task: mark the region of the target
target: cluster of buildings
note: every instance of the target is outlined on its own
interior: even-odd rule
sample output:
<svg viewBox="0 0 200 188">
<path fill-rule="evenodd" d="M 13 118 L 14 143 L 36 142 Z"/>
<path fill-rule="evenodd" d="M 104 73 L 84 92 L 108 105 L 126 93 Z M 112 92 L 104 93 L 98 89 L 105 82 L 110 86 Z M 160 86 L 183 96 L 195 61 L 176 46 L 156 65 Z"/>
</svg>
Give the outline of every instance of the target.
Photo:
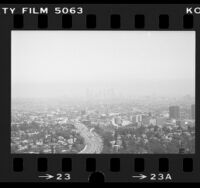
<svg viewBox="0 0 200 188">
<path fill-rule="evenodd" d="M 162 112 L 159 114 L 154 114 L 151 112 L 144 112 L 146 113 L 140 112 L 133 112 L 128 118 L 127 116 L 125 117 L 119 113 L 115 113 L 115 118 L 111 120 L 112 124 L 113 125 L 119 127 L 128 125 L 133 124 L 137 124 L 137 126 L 146 125 L 152 125 L 157 126 L 155 125 L 160 125 L 164 126 L 165 125 L 174 124 L 181 125 L 189 123 L 194 123 L 195 121 L 195 106 L 193 103 L 191 106 L 191 111 L 184 112 L 180 111 L 180 107 L 178 106 L 169 106 L 169 110 L 167 113 L 166 111 Z"/>
<path fill-rule="evenodd" d="M 168 113 L 161 114 L 158 116 L 154 116 L 150 113 L 137 114 L 132 117 L 132 123 L 127 126 L 123 126 L 122 121 L 117 119 L 116 124 L 118 125 L 116 131 L 111 133 L 109 143 L 111 147 L 105 152 L 120 153 L 181 153 L 195 153 L 195 105 L 193 104 L 187 114 L 183 113 L 179 106 L 170 106 Z"/>
</svg>

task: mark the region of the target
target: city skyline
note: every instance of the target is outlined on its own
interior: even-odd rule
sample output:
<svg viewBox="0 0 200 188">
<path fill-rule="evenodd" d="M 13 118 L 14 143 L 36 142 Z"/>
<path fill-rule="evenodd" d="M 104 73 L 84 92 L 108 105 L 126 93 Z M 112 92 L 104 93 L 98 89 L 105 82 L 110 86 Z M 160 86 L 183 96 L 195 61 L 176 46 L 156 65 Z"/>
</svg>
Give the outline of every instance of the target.
<svg viewBox="0 0 200 188">
<path fill-rule="evenodd" d="M 59 33 L 51 31 L 12 31 L 12 98 L 57 98 L 67 96 L 77 98 L 86 97 L 88 89 L 96 92 L 104 90 L 113 89 L 114 92 L 128 97 L 133 96 L 146 96 L 151 95 L 169 97 L 178 97 L 188 95 L 195 96 L 195 32 L 180 31 L 156 32 L 151 32 L 147 31 L 141 32 L 130 32 L 126 31 L 120 32 L 111 32 L 107 31 L 103 32 L 70 32 L 72 31 L 65 32 L 59 31 Z"/>
<path fill-rule="evenodd" d="M 11 153 L 36 153 L 34 154 L 47 153 L 51 154 L 58 153 L 115 153 L 154 154 L 175 153 L 184 154 L 195 153 L 195 104 L 188 105 L 184 102 L 179 106 L 164 105 L 162 102 L 158 104 L 153 103 L 147 104 L 144 100 L 137 103 L 132 103 L 106 104 L 102 104 L 96 103 L 92 104 L 86 103 L 83 106 L 77 103 L 72 105 L 63 103 L 51 105 L 28 100 L 30 101 L 21 101 L 15 104 L 15 109 L 12 110 L 11 137 Z"/>
</svg>

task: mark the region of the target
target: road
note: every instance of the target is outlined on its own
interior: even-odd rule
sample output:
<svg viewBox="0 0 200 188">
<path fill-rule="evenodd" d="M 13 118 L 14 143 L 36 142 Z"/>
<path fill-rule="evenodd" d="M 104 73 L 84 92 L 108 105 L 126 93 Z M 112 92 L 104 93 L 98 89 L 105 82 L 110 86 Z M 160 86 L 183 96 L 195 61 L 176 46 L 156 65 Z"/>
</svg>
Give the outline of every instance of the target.
<svg viewBox="0 0 200 188">
<path fill-rule="evenodd" d="M 98 134 L 94 132 L 89 130 L 85 125 L 77 121 L 76 122 L 74 125 L 80 134 L 84 139 L 85 145 L 86 145 L 82 151 L 78 153 L 101 153 L 101 152 L 103 148 L 103 142 L 101 138 Z"/>
</svg>

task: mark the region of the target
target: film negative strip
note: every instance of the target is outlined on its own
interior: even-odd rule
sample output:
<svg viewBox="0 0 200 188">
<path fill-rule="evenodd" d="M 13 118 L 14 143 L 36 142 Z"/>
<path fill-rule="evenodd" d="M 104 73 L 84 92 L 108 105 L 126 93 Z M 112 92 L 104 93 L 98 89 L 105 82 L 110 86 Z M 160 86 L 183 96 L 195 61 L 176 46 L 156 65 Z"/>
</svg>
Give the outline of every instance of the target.
<svg viewBox="0 0 200 188">
<path fill-rule="evenodd" d="M 1 108 L 0 129 L 0 182 L 6 182 L 152 182 L 200 182 L 200 157 L 199 96 L 199 88 L 200 36 L 200 4 L 75 4 L 0 4 L 0 78 L 1 91 L 0 104 Z"/>
</svg>

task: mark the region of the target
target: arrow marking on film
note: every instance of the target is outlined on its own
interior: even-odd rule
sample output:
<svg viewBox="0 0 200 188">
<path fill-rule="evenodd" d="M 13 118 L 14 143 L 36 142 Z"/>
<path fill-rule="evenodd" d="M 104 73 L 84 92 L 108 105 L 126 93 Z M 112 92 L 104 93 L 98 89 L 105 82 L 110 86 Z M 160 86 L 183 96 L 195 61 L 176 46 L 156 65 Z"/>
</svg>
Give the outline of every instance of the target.
<svg viewBox="0 0 200 188">
<path fill-rule="evenodd" d="M 43 176 L 37 176 L 40 178 L 44 178 L 48 180 L 49 179 L 51 179 L 55 176 L 48 174 L 47 174 Z"/>
<path fill-rule="evenodd" d="M 147 178 L 147 176 L 142 174 L 137 175 L 139 176 L 131 176 L 134 178 L 143 179 Z"/>
</svg>

